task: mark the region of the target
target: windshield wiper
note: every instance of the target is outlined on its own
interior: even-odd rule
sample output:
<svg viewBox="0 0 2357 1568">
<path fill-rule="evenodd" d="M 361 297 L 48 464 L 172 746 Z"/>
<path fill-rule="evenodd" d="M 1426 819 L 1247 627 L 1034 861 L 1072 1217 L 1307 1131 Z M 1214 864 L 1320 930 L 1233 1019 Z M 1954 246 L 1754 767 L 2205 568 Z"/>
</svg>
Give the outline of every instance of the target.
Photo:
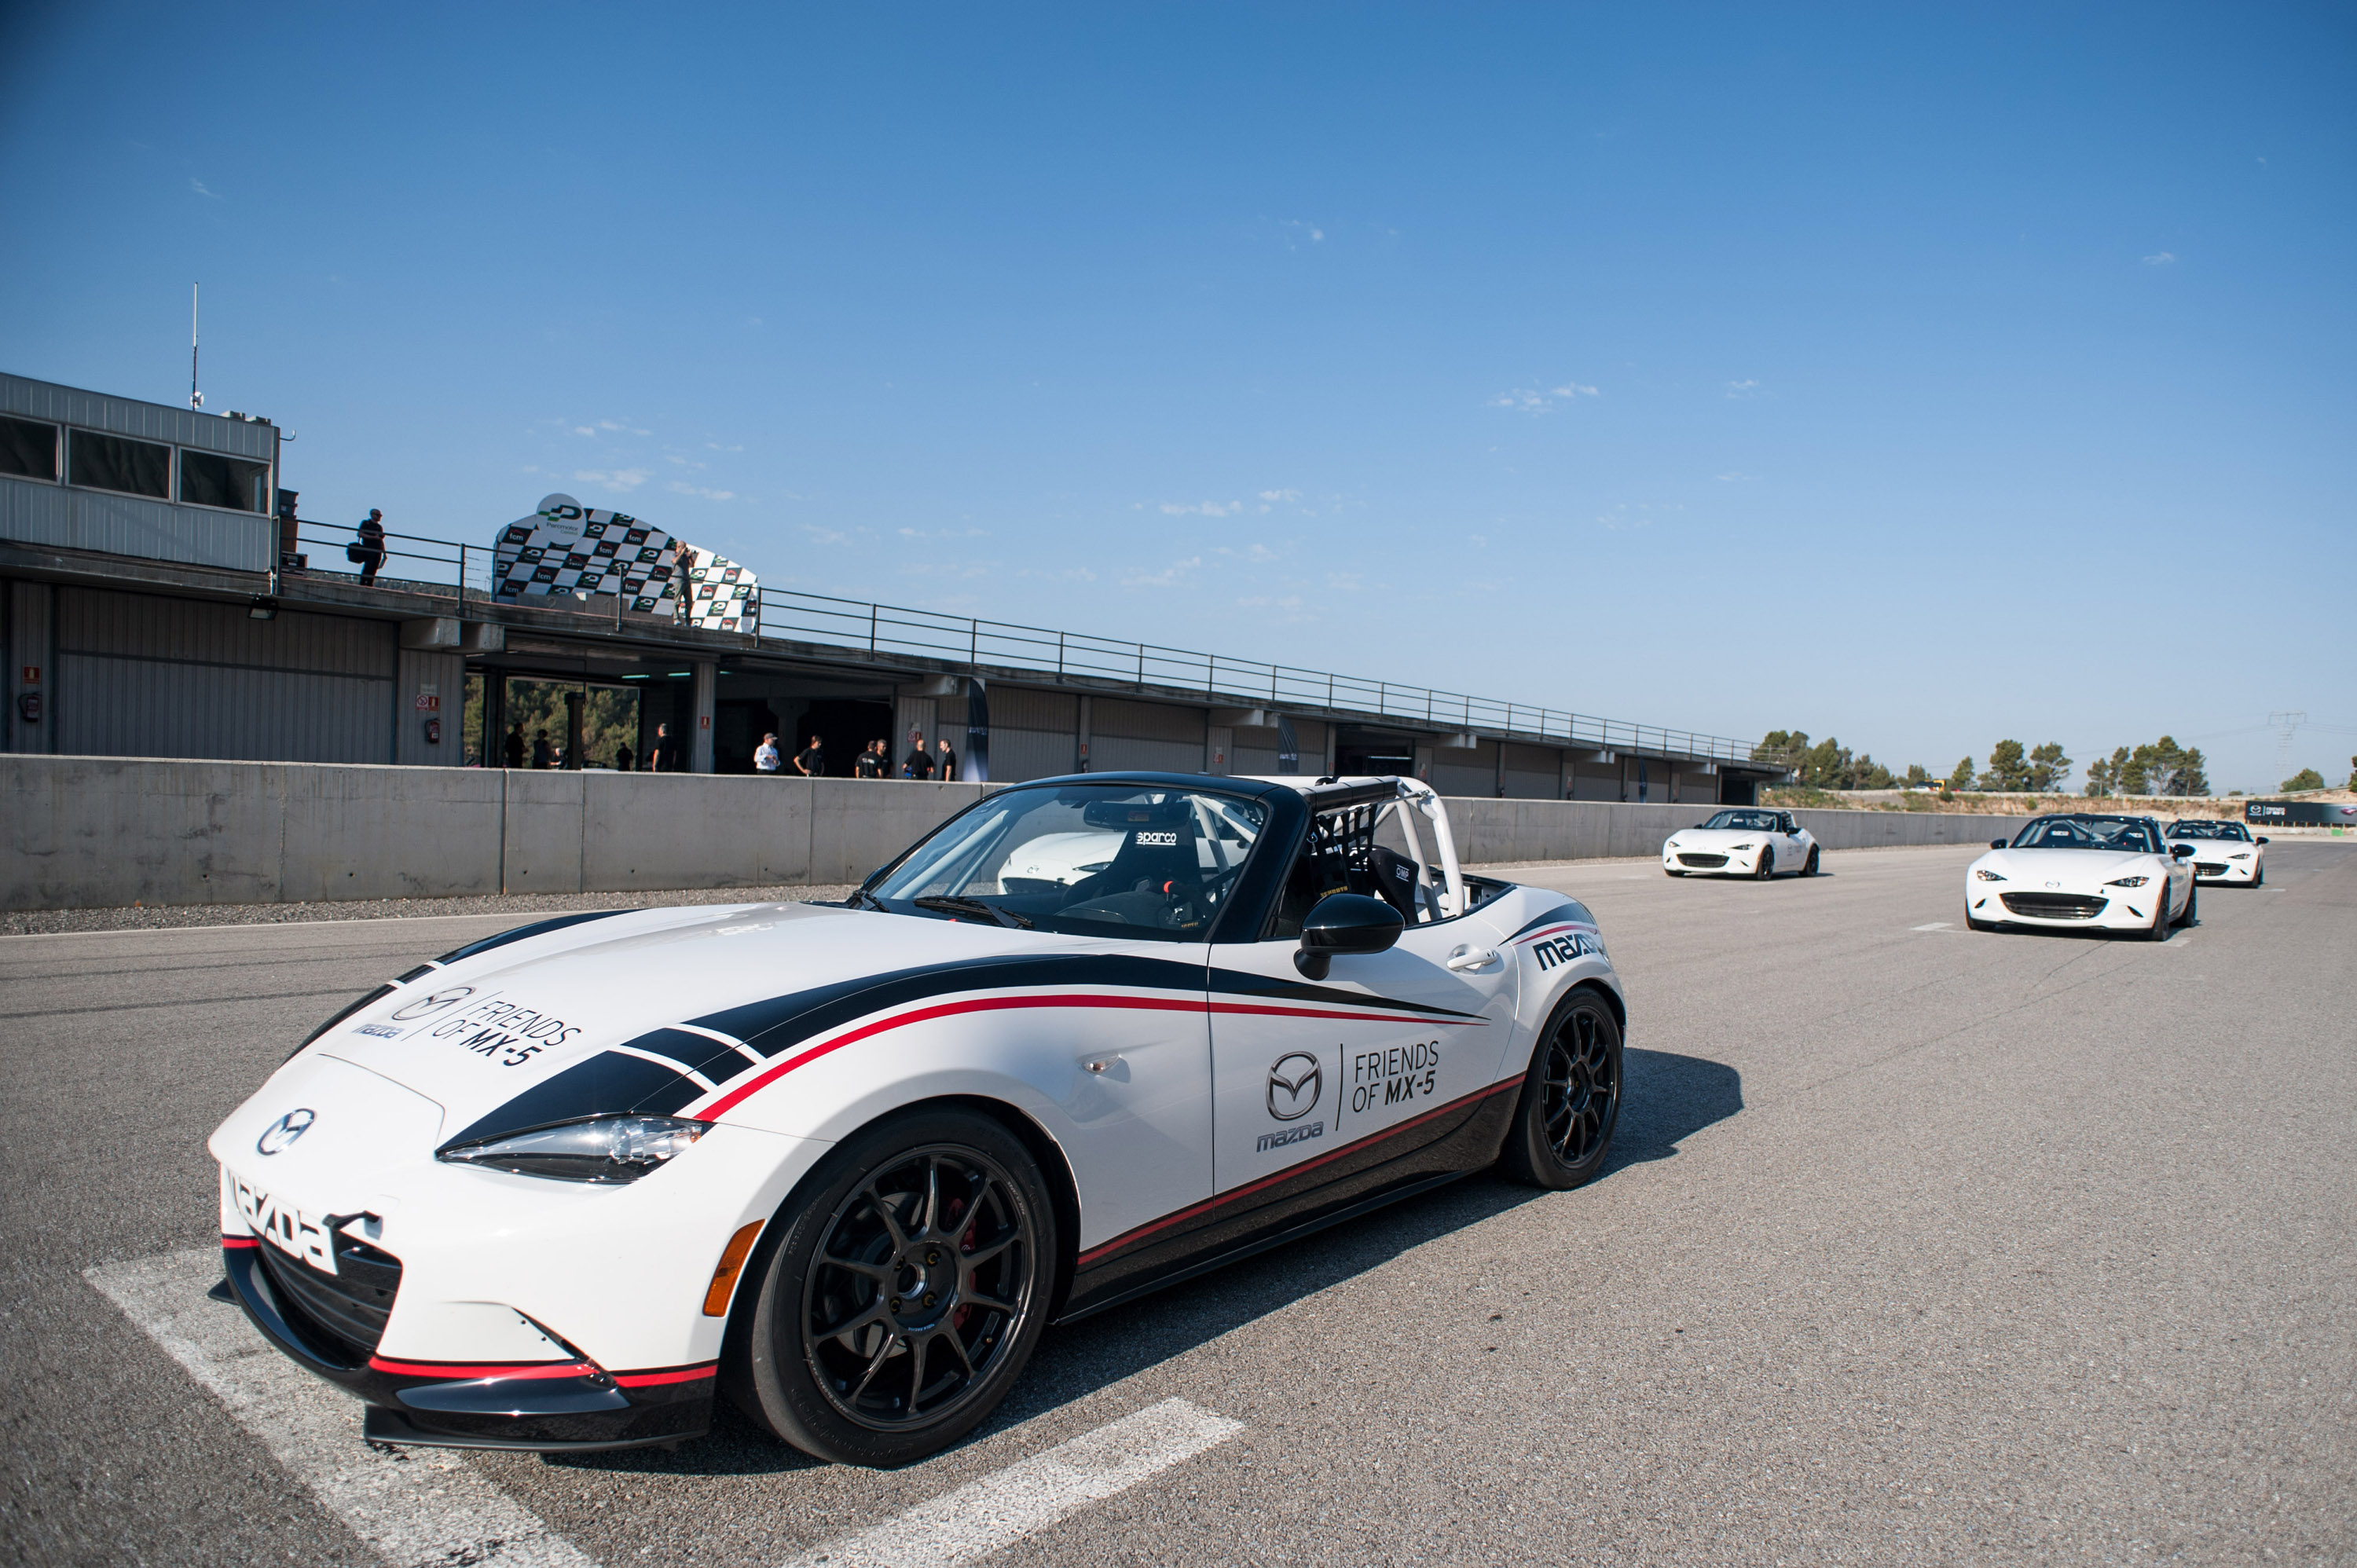
<svg viewBox="0 0 2357 1568">
<path fill-rule="evenodd" d="M 916 907 L 952 914 L 980 915 L 1011 929 L 1033 929 L 1034 921 L 1020 914 L 991 906 L 976 898 L 947 896 L 924 896 L 910 900 Z"/>
<path fill-rule="evenodd" d="M 881 899 L 863 886 L 853 890 L 844 901 L 845 907 L 854 908 L 866 907 L 880 912 L 890 912 L 888 907 Z"/>
</svg>

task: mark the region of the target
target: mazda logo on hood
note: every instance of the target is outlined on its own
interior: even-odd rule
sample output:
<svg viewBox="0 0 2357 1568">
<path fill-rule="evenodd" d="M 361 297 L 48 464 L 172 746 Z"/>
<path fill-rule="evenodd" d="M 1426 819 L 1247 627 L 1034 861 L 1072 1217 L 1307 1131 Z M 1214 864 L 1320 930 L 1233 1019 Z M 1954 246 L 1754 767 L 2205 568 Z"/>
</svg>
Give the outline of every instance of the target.
<svg viewBox="0 0 2357 1568">
<path fill-rule="evenodd" d="M 298 1108 L 281 1116 L 262 1133 L 255 1145 L 257 1152 L 265 1156 L 274 1155 L 295 1143 L 316 1121 L 316 1112 L 308 1108 Z"/>
<path fill-rule="evenodd" d="M 454 1004 L 473 993 L 474 987 L 463 985 L 445 988 L 405 1004 L 390 1015 L 393 1019 L 404 1021 L 420 1017 Z"/>
<path fill-rule="evenodd" d="M 1298 1052 L 1281 1057 L 1270 1069 L 1266 1091 L 1266 1103 L 1270 1115 L 1279 1122 L 1291 1122 L 1304 1116 L 1316 1107 L 1322 1092 L 1322 1070 L 1317 1057 Z"/>
</svg>

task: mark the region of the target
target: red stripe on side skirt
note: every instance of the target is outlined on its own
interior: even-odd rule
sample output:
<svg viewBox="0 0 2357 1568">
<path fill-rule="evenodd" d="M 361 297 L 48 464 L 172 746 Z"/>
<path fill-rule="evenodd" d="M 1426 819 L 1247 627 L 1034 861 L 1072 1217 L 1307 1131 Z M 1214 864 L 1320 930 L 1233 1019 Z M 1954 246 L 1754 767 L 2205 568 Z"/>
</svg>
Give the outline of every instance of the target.
<svg viewBox="0 0 2357 1568">
<path fill-rule="evenodd" d="M 699 1112 L 702 1119 L 714 1121 L 786 1073 L 843 1047 L 898 1027 L 962 1014 L 1029 1008 L 1082 1008 L 1242 1014 L 1389 1023 L 1487 1024 L 1481 1019 L 1452 1020 L 1380 1013 L 1234 1004 L 1207 1004 L 1202 1001 L 1104 994 L 1071 993 L 976 998 L 924 1008 L 863 1026 L 774 1064 L 728 1092 Z"/>
<path fill-rule="evenodd" d="M 456 1380 L 543 1379 L 592 1376 L 600 1369 L 587 1361 L 528 1364 L 446 1364 L 406 1361 L 371 1357 L 370 1369 L 388 1375 Z"/>
<path fill-rule="evenodd" d="M 707 1363 L 696 1367 L 658 1371 L 613 1373 L 613 1380 L 619 1386 L 628 1388 L 674 1384 L 714 1379 L 716 1375 L 716 1363 Z"/>
<path fill-rule="evenodd" d="M 1075 1264 L 1084 1267 L 1114 1251 L 1144 1240 L 1159 1231 L 1356 1152 L 1386 1138 L 1392 1137 L 1471 1103 L 1522 1086 L 1523 1079 L 1519 1075 L 1435 1108 L 1392 1127 L 1382 1130 L 1228 1192 L 1220 1194 L 1122 1234 L 1080 1254 Z"/>
<path fill-rule="evenodd" d="M 221 1246 L 226 1250 L 240 1250 L 256 1248 L 260 1245 L 258 1239 L 251 1236 L 239 1237 L 223 1235 L 221 1240 Z"/>
</svg>

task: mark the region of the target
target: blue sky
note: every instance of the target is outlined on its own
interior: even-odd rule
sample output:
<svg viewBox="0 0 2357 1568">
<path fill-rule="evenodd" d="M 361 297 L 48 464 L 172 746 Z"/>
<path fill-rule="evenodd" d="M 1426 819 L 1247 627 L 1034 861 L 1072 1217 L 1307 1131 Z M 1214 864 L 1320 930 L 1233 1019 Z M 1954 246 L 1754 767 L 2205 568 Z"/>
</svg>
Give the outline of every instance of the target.
<svg viewBox="0 0 2357 1568">
<path fill-rule="evenodd" d="M 2004 736 L 2089 756 L 2166 732 L 2209 742 L 2220 789 L 2281 778 L 2269 710 L 2309 714 L 2289 758 L 2341 776 L 2357 742 L 2347 661 L 2357 421 L 2357 11 L 2344 5 L 1911 7 L 1232 6 L 285 9 L 233 25 L 217 11 L 9 7 L 0 35 L 0 366 L 163 402 L 185 397 L 188 285 L 205 284 L 207 406 L 264 412 L 298 434 L 285 469 L 309 515 L 480 540 L 554 489 L 645 516 L 793 586 L 1262 658 L 1733 735 L 1792 726 L 1942 772 Z"/>
</svg>

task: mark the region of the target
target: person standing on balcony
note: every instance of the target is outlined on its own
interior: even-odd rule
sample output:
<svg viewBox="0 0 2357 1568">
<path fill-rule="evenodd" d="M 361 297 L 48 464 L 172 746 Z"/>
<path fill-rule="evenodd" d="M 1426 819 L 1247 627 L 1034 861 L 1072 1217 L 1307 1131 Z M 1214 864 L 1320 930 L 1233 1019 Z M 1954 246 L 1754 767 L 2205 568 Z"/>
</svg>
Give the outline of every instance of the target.
<svg viewBox="0 0 2357 1568">
<path fill-rule="evenodd" d="M 780 757 L 777 743 L 777 736 L 773 733 L 766 733 L 754 755 L 754 764 L 758 772 L 767 776 L 780 772 Z"/>
<path fill-rule="evenodd" d="M 888 759 L 883 753 L 884 741 L 877 740 L 865 745 L 855 759 L 854 774 L 857 779 L 875 779 L 883 778 Z"/>
<path fill-rule="evenodd" d="M 547 769 L 553 767 L 555 761 L 555 751 L 550 741 L 547 730 L 544 728 L 536 731 L 532 751 L 532 765 L 534 769 Z"/>
<path fill-rule="evenodd" d="M 909 735 L 911 748 L 902 765 L 902 777 L 910 779 L 930 780 L 933 773 L 933 761 L 925 750 L 920 731 L 913 726 Z"/>
<path fill-rule="evenodd" d="M 794 765 L 802 776 L 813 778 L 825 775 L 825 757 L 820 736 L 812 735 L 807 746 L 793 757 Z"/>
<path fill-rule="evenodd" d="M 357 540 L 347 551 L 348 559 L 361 565 L 360 582 L 363 585 L 372 585 L 386 557 L 385 531 L 382 524 L 381 510 L 371 509 L 367 518 L 359 525 Z"/>
<path fill-rule="evenodd" d="M 938 739 L 937 777 L 943 782 L 955 781 L 959 775 L 959 761 L 957 754 L 947 738 Z"/>
<path fill-rule="evenodd" d="M 526 745 L 523 736 L 520 720 L 511 728 L 501 746 L 504 767 L 512 769 L 520 769 L 524 766 Z"/>
</svg>

